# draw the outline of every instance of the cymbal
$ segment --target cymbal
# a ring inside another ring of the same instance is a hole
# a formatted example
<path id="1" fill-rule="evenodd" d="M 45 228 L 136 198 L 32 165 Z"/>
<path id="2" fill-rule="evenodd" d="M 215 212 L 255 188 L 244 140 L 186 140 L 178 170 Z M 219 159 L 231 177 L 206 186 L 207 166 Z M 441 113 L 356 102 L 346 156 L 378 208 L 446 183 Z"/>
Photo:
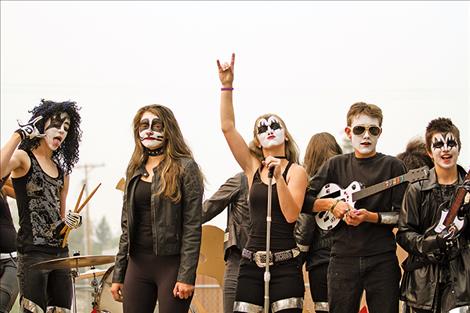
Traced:
<path id="1" fill-rule="evenodd" d="M 106 264 L 115 262 L 115 255 L 86 255 L 84 256 L 75 256 L 64 258 L 60 258 L 47 261 L 40 262 L 32 265 L 33 268 L 40 269 L 64 269 L 82 267 L 92 266 Z"/>
<path id="2" fill-rule="evenodd" d="M 79 275 L 79 276 L 74 279 L 77 280 L 88 279 L 102 276 L 107 272 L 107 270 L 93 269 L 80 274 Z"/>

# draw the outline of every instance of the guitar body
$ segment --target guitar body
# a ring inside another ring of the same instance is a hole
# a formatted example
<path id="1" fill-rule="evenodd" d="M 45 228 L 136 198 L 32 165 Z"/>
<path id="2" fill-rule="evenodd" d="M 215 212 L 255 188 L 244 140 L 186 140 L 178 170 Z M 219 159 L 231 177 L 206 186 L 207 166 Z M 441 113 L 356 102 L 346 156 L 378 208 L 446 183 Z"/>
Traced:
<path id="1" fill-rule="evenodd" d="M 445 202 L 440 205 L 440 207 L 441 215 L 438 223 L 434 228 L 434 232 L 436 233 L 440 233 L 447 227 L 443 224 L 446 218 L 450 211 L 449 210 L 449 202 Z M 465 218 L 457 215 L 453 221 L 453 223 L 456 229 L 457 234 L 464 228 L 465 224 Z"/>
<path id="2" fill-rule="evenodd" d="M 352 207 L 354 207 L 355 202 L 359 200 L 406 182 L 413 182 L 427 178 L 429 174 L 429 168 L 425 166 L 421 168 L 411 170 L 407 173 L 373 185 L 363 189 L 361 184 L 355 181 L 353 182 L 344 190 L 337 185 L 333 183 L 326 184 L 320 191 L 317 196 L 319 198 L 331 198 L 343 201 L 347 203 Z M 323 211 L 315 215 L 315 222 L 320 228 L 327 231 L 337 226 L 340 221 L 331 212 Z"/>
<path id="3" fill-rule="evenodd" d="M 344 190 L 337 185 L 332 183 L 326 184 L 320 191 L 317 198 L 331 198 L 349 203 L 353 208 L 355 203 L 352 198 L 353 193 L 358 191 L 362 188 L 359 182 L 354 181 Z M 331 212 L 327 211 L 323 211 L 315 214 L 315 222 L 321 229 L 326 230 L 330 230 L 335 227 L 341 220 L 335 217 Z"/>

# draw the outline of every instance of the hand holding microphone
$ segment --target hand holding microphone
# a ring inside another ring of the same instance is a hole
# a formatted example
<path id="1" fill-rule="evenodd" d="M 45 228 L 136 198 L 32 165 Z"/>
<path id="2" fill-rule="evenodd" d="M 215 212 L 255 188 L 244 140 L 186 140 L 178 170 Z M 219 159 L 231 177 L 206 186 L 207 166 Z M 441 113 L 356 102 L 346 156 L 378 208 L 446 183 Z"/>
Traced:
<path id="1" fill-rule="evenodd" d="M 268 167 L 268 178 L 273 178 L 278 179 L 281 174 L 281 160 L 272 156 L 268 156 L 263 162 L 263 165 L 267 167 Z"/>

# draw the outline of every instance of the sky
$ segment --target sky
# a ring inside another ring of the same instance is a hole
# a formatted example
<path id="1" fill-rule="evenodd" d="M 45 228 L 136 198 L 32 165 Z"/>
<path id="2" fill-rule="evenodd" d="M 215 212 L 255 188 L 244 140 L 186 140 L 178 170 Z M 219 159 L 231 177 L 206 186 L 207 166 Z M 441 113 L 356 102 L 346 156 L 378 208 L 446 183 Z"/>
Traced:
<path id="1" fill-rule="evenodd" d="M 17 118 L 25 122 L 30 117 L 28 110 L 37 105 L 42 98 L 56 101 L 73 100 L 81 107 L 83 137 L 80 149 L 80 166 L 72 174 L 67 207 L 73 208 L 84 180 L 83 165 L 98 166 L 88 173 L 89 189 L 101 182 L 101 187 L 90 202 L 89 212 L 92 223 L 96 224 L 105 215 L 115 235 L 120 232 L 122 193 L 114 188 L 124 173 L 133 149 L 131 122 L 139 107 L 149 104 L 162 104 L 172 109 L 187 141 L 206 178 L 205 198 L 210 197 L 225 180 L 240 171 L 229 150 L 221 131 L 219 118 L 220 92 L 216 60 L 228 61 L 232 52 L 236 52 L 234 103 L 237 127 L 246 140 L 251 140 L 255 117 L 268 112 L 279 114 L 285 121 L 303 156 L 310 137 L 317 132 L 328 131 L 341 142 L 349 105 L 359 101 L 377 104 L 382 108 L 384 116 L 383 131 L 377 148 L 380 152 L 395 155 L 403 151 L 409 139 L 423 135 L 427 122 L 438 117 L 449 117 L 460 129 L 463 146 L 459 163 L 468 170 L 470 166 L 469 48 L 470 44 L 469 2 L 432 1 L 300 2 L 266 1 L 192 2 L 68 1 L 1 1 L 1 116 L 0 139 L 3 145 L 17 127 Z M 222 214 L 209 223 L 224 228 L 226 217 Z"/>

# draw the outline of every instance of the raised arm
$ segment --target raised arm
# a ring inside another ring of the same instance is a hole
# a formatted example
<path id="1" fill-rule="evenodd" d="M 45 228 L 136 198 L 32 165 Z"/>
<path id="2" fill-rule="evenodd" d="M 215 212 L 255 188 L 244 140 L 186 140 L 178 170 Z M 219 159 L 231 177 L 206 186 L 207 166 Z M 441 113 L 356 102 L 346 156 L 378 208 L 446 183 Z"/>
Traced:
<path id="1" fill-rule="evenodd" d="M 16 172 L 14 176 L 23 176 L 25 173 L 26 167 L 29 167 L 28 161 L 29 159 L 26 154 L 22 151 L 18 151 L 16 150 L 21 141 L 27 138 L 32 139 L 36 137 L 43 137 L 44 135 L 39 133 L 39 132 L 35 125 L 43 117 L 39 116 L 24 125 L 19 124 L 20 128 L 14 132 L 10 138 L 2 148 L 0 154 L 0 177 L 5 177 L 12 172 Z"/>
<path id="2" fill-rule="evenodd" d="M 257 160 L 252 156 L 246 143 L 235 127 L 235 118 L 233 106 L 233 90 L 234 70 L 235 54 L 232 54 L 232 56 L 230 64 L 226 63 L 222 64 L 217 59 L 217 63 L 220 81 L 222 85 L 221 92 L 221 103 L 220 108 L 221 128 L 223 133 L 230 148 L 232 153 L 239 164 L 246 174 L 251 175 L 257 167 Z"/>

